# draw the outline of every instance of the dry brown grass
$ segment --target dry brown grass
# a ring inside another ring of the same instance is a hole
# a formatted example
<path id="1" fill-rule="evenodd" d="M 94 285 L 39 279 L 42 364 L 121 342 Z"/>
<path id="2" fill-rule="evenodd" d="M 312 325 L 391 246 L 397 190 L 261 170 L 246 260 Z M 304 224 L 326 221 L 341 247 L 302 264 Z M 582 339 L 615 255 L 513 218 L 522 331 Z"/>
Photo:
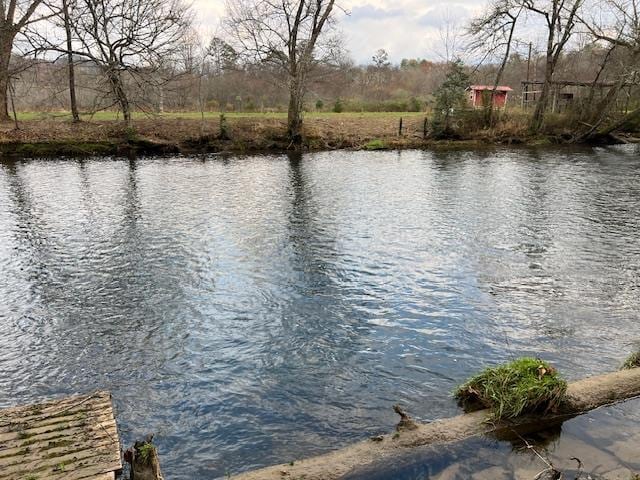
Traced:
<path id="1" fill-rule="evenodd" d="M 219 144 L 219 148 L 257 150 L 287 147 L 286 132 L 286 121 L 280 118 L 232 117 L 227 119 L 230 140 L 225 142 L 216 140 L 220 132 L 219 119 L 177 119 L 155 118 L 134 120 L 133 129 L 129 130 L 121 123 L 114 121 L 94 121 L 75 124 L 66 121 L 52 120 L 32 120 L 20 122 L 18 130 L 12 123 L 0 124 L 0 143 L 81 142 L 120 142 L 135 137 L 151 141 L 193 145 L 206 142 Z M 412 117 L 405 119 L 402 137 L 398 132 L 399 122 L 397 118 L 387 116 L 371 117 L 344 116 L 327 118 L 310 118 L 305 121 L 305 134 L 310 148 L 342 148 L 359 147 L 374 139 L 381 139 L 390 146 L 397 147 L 420 144 L 422 137 L 417 131 L 422 129 L 423 119 Z"/>
<path id="2" fill-rule="evenodd" d="M 136 118 L 132 129 L 127 129 L 123 123 L 113 120 L 87 121 L 76 124 L 61 119 L 33 119 L 20 122 L 19 129 L 15 129 L 13 123 L 0 124 L 0 148 L 7 154 L 28 155 L 29 149 L 24 147 L 30 144 L 38 146 L 38 153 L 46 154 L 47 148 L 56 145 L 49 153 L 53 155 L 68 151 L 73 154 L 73 148 L 59 147 L 81 144 L 83 149 L 94 150 L 89 144 L 103 146 L 95 152 L 119 151 L 135 144 L 138 151 L 165 151 L 154 147 L 165 145 L 168 151 L 265 151 L 284 150 L 291 147 L 286 137 L 286 119 L 281 116 L 266 116 L 228 117 L 226 121 L 228 138 L 220 138 L 220 119 L 210 116 L 203 121 L 197 118 Z M 527 133 L 527 118 L 525 114 L 504 114 L 492 129 L 482 128 L 482 120 L 478 112 L 472 112 L 460 121 L 459 134 L 454 141 L 437 142 L 425 137 L 425 115 L 407 114 L 402 117 L 403 124 L 402 135 L 399 131 L 400 115 L 362 115 L 352 114 L 325 116 L 311 116 L 305 119 L 304 128 L 307 150 L 330 150 L 344 148 L 364 148 L 372 142 L 389 149 L 418 148 L 443 144 L 447 146 L 475 144 L 524 143 L 532 140 Z M 430 120 L 426 127 L 429 134 Z M 14 144 L 20 147 L 12 151 Z"/>

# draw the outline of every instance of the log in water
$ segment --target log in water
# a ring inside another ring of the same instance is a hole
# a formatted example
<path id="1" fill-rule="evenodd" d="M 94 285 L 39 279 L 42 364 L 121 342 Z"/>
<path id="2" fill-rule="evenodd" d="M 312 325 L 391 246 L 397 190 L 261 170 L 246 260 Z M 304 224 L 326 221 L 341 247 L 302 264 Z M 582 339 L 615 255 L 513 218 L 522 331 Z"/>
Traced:
<path id="1" fill-rule="evenodd" d="M 406 454 L 409 449 L 430 445 L 462 440 L 477 435 L 524 429 L 529 432 L 543 429 L 601 406 L 640 396 L 640 368 L 636 368 L 588 378 L 569 384 L 565 401 L 557 414 L 541 416 L 525 416 L 514 420 L 495 423 L 491 421 L 491 412 L 486 409 L 427 424 L 415 424 L 415 428 L 403 428 L 395 433 L 370 439 L 327 454 L 287 464 L 283 464 L 250 472 L 233 477 L 237 480 L 261 480 L 291 478 L 303 478 L 307 480 L 327 480 L 340 478 L 352 471 L 383 460 L 388 464 L 392 464 L 395 458 Z M 406 418 L 402 417 L 401 423 L 406 422 Z"/>

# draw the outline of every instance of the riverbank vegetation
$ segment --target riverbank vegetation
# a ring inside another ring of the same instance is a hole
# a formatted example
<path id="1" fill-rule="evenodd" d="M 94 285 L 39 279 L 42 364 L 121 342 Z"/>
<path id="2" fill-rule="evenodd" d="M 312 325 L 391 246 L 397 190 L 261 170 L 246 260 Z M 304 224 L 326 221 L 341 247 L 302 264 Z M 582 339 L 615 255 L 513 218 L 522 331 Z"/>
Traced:
<path id="1" fill-rule="evenodd" d="M 195 112 L 166 113 L 151 118 L 134 113 L 130 127 L 117 120 L 115 112 L 102 112 L 94 118 L 77 123 L 70 122 L 67 115 L 48 115 L 28 113 L 19 117 L 20 128 L 16 129 L 10 124 L 0 125 L 0 153 L 4 155 L 31 156 L 117 154 L 132 152 L 151 154 L 162 153 L 191 153 L 284 151 L 292 148 L 287 132 L 287 119 L 284 113 L 257 114 L 227 113 L 221 122 L 220 113 L 209 112 L 203 119 Z M 473 119 L 480 116 L 481 112 L 471 112 L 465 120 L 457 120 L 453 123 L 456 133 L 448 137 L 432 135 L 433 124 L 430 116 L 425 113 L 313 113 L 304 117 L 303 142 L 298 148 L 310 150 L 362 149 L 367 150 L 438 148 L 472 148 L 490 145 L 532 145 L 541 146 L 565 142 L 571 133 L 560 125 L 533 136 L 528 130 L 526 114 L 514 111 L 493 126 L 486 128 L 471 128 Z"/>
<path id="2" fill-rule="evenodd" d="M 108 134 L 110 148 L 124 142 L 112 122 L 122 123 L 127 131 L 148 139 L 174 143 L 175 148 L 190 144 L 208 145 L 207 150 L 362 147 L 377 140 L 390 148 L 423 146 L 436 139 L 484 141 L 489 143 L 586 142 L 635 141 L 640 125 L 640 0 L 491 0 L 483 13 L 441 40 L 447 55 L 439 59 L 405 58 L 395 65 L 384 50 L 373 51 L 370 64 L 356 65 L 342 46 L 340 26 L 341 5 L 333 0 L 271 2 L 263 0 L 234 0 L 229 3 L 218 34 L 205 39 L 194 24 L 194 11 L 180 0 L 109 0 L 97 6 L 91 0 L 13 0 L 0 17 L 0 22 L 13 22 L 5 38 L 0 35 L 0 121 L 5 121 L 0 140 L 6 144 L 37 143 L 42 135 L 48 143 L 96 141 Z M 486 86 L 482 108 L 471 108 L 466 90 L 472 83 Z M 64 129 L 49 119 L 88 123 L 75 138 L 62 134 Z M 224 144 L 214 138 L 222 113 L 233 131 Z M 497 86 L 506 84 L 513 88 L 505 108 L 494 102 Z M 405 124 L 385 123 L 385 133 L 377 128 L 386 112 L 401 113 Z M 353 114 L 374 116 L 354 127 Z M 545 40 L 539 45 L 530 42 L 532 28 Z M 190 134 L 169 135 L 170 130 L 182 131 L 189 122 Z M 29 124 L 34 118 L 49 117 L 45 123 Z M 588 13 L 592 11 L 607 12 L 596 19 Z M 175 118 L 174 125 L 167 128 L 169 118 Z M 48 128 L 47 134 L 32 132 Z M 416 115 L 415 124 L 406 121 Z M 93 138 L 83 137 L 90 130 Z"/>

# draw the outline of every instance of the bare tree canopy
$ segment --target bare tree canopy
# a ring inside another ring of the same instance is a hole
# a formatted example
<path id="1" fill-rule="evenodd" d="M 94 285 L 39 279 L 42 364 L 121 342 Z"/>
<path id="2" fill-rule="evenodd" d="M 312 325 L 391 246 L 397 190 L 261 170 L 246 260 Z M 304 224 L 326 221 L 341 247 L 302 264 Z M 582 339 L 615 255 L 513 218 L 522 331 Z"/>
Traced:
<path id="1" fill-rule="evenodd" d="M 619 128 L 627 122 L 640 117 L 640 109 L 636 109 L 607 127 L 602 132 L 598 132 L 607 119 L 611 108 L 626 85 L 636 83 L 636 79 L 640 70 L 640 0 L 604 0 L 606 14 L 595 17 L 588 8 L 577 16 L 581 24 L 589 33 L 595 41 L 608 45 L 609 51 L 607 58 L 616 50 L 624 51 L 624 60 L 621 64 L 615 84 L 604 98 L 594 108 L 595 115 L 589 119 L 591 125 L 589 129 L 578 138 L 583 139 L 599 134 L 608 134 Z M 592 1 L 585 6 L 595 6 Z M 598 2 L 600 6 L 604 2 Z M 601 70 L 605 67 L 604 63 Z"/>
<path id="2" fill-rule="evenodd" d="M 38 31 L 32 32 L 32 42 L 42 50 L 58 52 L 83 58 L 100 69 L 108 84 L 108 91 L 115 105 L 119 107 L 127 124 L 131 123 L 131 104 L 125 83 L 128 79 L 139 84 L 152 82 L 152 73 L 170 60 L 180 48 L 182 36 L 189 30 L 191 19 L 189 7 L 180 0 L 69 0 L 68 26 L 73 37 L 72 46 L 68 45 L 66 32 L 59 29 L 43 33 Z"/>
<path id="3" fill-rule="evenodd" d="M 0 121 L 4 121 L 9 120 L 8 105 L 8 92 L 10 79 L 11 75 L 10 64 L 16 36 L 20 33 L 30 24 L 43 18 L 35 13 L 42 4 L 42 0 L 0 0 Z"/>
<path id="4" fill-rule="evenodd" d="M 271 64 L 285 72 L 288 80 L 289 96 L 288 119 L 288 135 L 292 142 L 300 144 L 302 137 L 302 113 L 308 77 L 316 65 L 333 57 L 339 45 L 326 34 L 332 20 L 336 5 L 334 0 L 227 0 L 228 24 L 230 34 L 237 44 L 241 52 L 259 62 Z"/>
<path id="5" fill-rule="evenodd" d="M 640 48 L 640 0 L 600 0 L 588 2 L 585 6 L 587 7 L 585 13 L 579 15 L 579 20 L 595 39 L 632 50 Z M 600 14 L 596 18 L 593 14 L 594 10 Z M 602 15 L 602 10 L 606 11 L 606 15 Z"/>
<path id="6" fill-rule="evenodd" d="M 559 60 L 574 32 L 577 21 L 577 14 L 584 0 L 520 0 L 522 6 L 527 12 L 541 16 L 547 30 L 545 74 L 541 93 L 531 120 L 531 127 L 532 131 L 538 131 L 542 126 L 549 101 L 551 83 Z"/>
<path id="7" fill-rule="evenodd" d="M 502 59 L 495 78 L 488 107 L 487 124 L 492 125 L 494 121 L 494 98 L 497 88 L 502 80 L 512 49 L 516 27 L 524 7 L 513 0 L 497 0 L 492 3 L 484 14 L 471 22 L 468 29 L 468 33 L 472 39 L 469 49 L 473 52 L 479 52 L 485 57 L 490 57 L 502 54 Z"/>

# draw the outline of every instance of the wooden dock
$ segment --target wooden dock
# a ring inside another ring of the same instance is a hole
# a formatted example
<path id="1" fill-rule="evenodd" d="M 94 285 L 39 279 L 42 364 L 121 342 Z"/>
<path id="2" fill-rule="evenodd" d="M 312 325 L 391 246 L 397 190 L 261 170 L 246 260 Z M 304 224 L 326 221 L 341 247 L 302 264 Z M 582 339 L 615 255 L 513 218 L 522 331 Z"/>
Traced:
<path id="1" fill-rule="evenodd" d="M 97 392 L 89 395 L 76 396 L 34 405 L 16 407 L 0 410 L 0 480 L 77 480 L 81 479 L 112 480 L 122 468 L 120 445 L 110 392 Z"/>

